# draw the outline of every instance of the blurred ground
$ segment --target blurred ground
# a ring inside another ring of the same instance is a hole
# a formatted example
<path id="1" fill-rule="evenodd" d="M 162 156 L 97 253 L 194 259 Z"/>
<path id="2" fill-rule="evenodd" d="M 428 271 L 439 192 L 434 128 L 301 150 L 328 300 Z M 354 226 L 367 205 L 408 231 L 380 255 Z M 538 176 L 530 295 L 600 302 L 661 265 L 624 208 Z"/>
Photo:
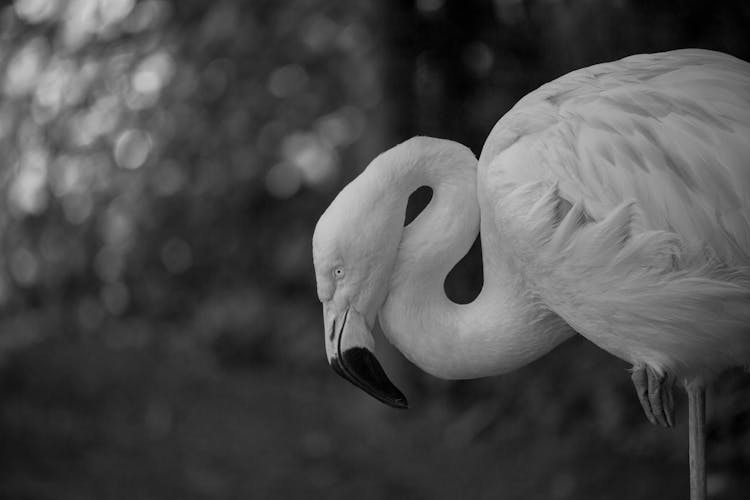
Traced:
<path id="1" fill-rule="evenodd" d="M 415 134 L 458 139 L 478 152 L 491 126 L 520 96 L 544 82 L 579 67 L 632 54 L 692 46 L 718 49 L 750 60 L 746 2 L 675 2 L 515 0 L 458 1 L 200 0 L 18 0 L 0 3 L 0 385 L 0 499 L 327 498 L 549 498 L 554 499 L 685 498 L 687 494 L 686 414 L 681 400 L 677 428 L 668 432 L 645 423 L 624 364 L 579 339 L 572 341 L 515 374 L 471 382 L 444 382 L 420 373 L 386 345 L 379 346 L 386 365 L 414 407 L 405 413 L 385 408 L 333 375 L 325 361 L 309 244 L 315 222 L 337 191 L 380 151 Z M 713 499 L 742 498 L 750 485 L 750 382 L 739 372 L 726 374 L 709 397 L 709 488 Z M 476 248 L 449 281 L 450 295 L 468 301 L 482 280 Z"/>
<path id="2" fill-rule="evenodd" d="M 615 392 L 628 384 L 623 364 L 582 341 L 572 341 L 550 356 L 515 374 L 482 382 L 462 382 L 453 391 L 480 394 L 475 400 L 451 404 L 433 394 L 446 390 L 446 382 L 431 381 L 408 392 L 413 408 L 405 412 L 385 408 L 339 379 L 288 365 L 284 370 L 266 362 L 247 369 L 223 369 L 206 353 L 183 348 L 106 346 L 97 340 L 68 342 L 47 341 L 12 358 L 2 371 L 0 426 L 3 444 L 0 450 L 0 497 L 5 498 L 64 499 L 255 498 L 458 498 L 649 498 L 678 499 L 687 497 L 685 401 L 678 406 L 678 427 L 670 432 L 647 425 L 634 398 L 621 403 L 609 392 L 596 393 L 594 402 L 586 394 L 600 386 L 589 374 L 605 378 Z M 733 498 L 750 486 L 746 476 L 715 472 L 716 461 L 709 460 L 711 498 Z M 491 390 L 497 398 L 480 397 L 482 390 Z M 587 359 L 576 367 L 574 359 Z"/>
<path id="3" fill-rule="evenodd" d="M 471 498 L 685 498 L 685 450 L 677 457 L 665 451 L 617 449 L 629 446 L 622 436 L 607 439 L 585 429 L 598 425 L 590 411 L 573 411 L 552 425 L 543 400 L 537 414 L 522 415 L 512 403 L 505 409 L 494 403 L 449 408 L 413 392 L 414 409 L 404 412 L 383 408 L 332 377 L 317 377 L 292 369 L 282 372 L 268 365 L 241 371 L 223 371 L 201 353 L 178 350 L 113 349 L 97 343 L 48 342 L 19 355 L 3 371 L 1 424 L 4 438 L 0 459 L 3 498 L 75 499 L 98 498 L 356 498 L 379 499 L 390 497 L 421 499 L 466 497 Z M 522 373 L 510 380 L 497 381 L 503 390 L 515 392 L 504 400 L 522 397 L 513 386 L 530 373 Z M 582 344 L 565 348 L 568 356 L 604 357 Z M 555 398 L 548 388 L 536 387 L 539 377 L 532 375 L 531 385 L 524 384 L 524 391 L 542 391 Z M 657 441 L 662 433 L 656 429 L 649 438 Z M 685 436 L 683 425 L 673 432 Z M 640 479 L 658 475 L 658 481 Z"/>

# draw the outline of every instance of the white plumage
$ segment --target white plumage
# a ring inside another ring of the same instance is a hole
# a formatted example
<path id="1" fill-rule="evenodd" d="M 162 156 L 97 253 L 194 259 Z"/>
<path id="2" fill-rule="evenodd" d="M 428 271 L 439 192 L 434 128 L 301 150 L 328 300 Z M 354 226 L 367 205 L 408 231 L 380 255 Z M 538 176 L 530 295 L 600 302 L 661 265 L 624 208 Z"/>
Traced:
<path id="1" fill-rule="evenodd" d="M 750 64 L 725 54 L 703 50 L 684 50 L 632 57 L 572 72 L 528 94 L 497 123 L 487 140 L 478 161 L 468 149 L 449 140 L 414 138 L 382 154 L 336 197 L 317 225 L 312 245 L 320 299 L 324 305 L 327 351 L 332 365 L 345 377 L 389 405 L 406 406 L 404 396 L 389 382 L 370 353 L 374 345 L 370 331 L 377 315 L 388 339 L 412 361 L 430 373 L 447 378 L 481 377 L 511 370 L 536 359 L 576 332 L 634 365 L 633 380 L 649 420 L 672 426 L 671 380 L 677 376 L 688 386 L 696 429 L 702 428 L 702 385 L 715 374 L 732 366 L 750 364 Z M 443 289 L 444 278 L 470 247 L 481 227 L 484 273 L 484 287 L 473 303 L 459 306 L 448 299 Z M 400 227 L 409 194 L 425 184 L 435 192 L 429 206 L 406 228 Z M 702 435 L 696 430 L 690 454 L 702 456 Z M 706 487 L 697 471 L 693 490 L 696 499 Z"/>
<path id="2" fill-rule="evenodd" d="M 489 197 L 507 205 L 496 210 L 497 219 L 522 239 L 535 238 L 537 253 L 524 272 L 547 305 L 576 329 L 603 348 L 635 364 L 645 364 L 689 378 L 713 374 L 725 368 L 750 362 L 750 233 L 750 65 L 725 54 L 702 50 L 682 50 L 661 54 L 635 56 L 571 73 L 529 94 L 498 122 L 486 143 L 479 164 L 479 176 L 488 179 Z M 557 196 L 583 207 L 597 223 L 565 236 L 568 246 L 555 245 L 545 251 L 545 238 L 551 234 L 543 213 L 538 214 L 539 233 L 532 235 L 514 220 L 507 206 L 513 204 L 514 190 L 534 182 L 559 188 L 547 201 L 555 204 Z"/>

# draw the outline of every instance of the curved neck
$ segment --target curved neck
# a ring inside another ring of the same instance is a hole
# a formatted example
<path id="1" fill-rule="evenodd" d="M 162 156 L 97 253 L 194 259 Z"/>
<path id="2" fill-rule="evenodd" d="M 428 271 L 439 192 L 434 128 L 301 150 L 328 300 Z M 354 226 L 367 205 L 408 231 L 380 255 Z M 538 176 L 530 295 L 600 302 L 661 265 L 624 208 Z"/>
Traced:
<path id="1" fill-rule="evenodd" d="M 474 378 L 510 371 L 526 364 L 547 352 L 572 334 L 559 318 L 528 296 L 519 273 L 514 273 L 498 250 L 502 248 L 489 218 L 482 220 L 484 284 L 479 296 L 470 304 L 460 305 L 451 301 L 445 294 L 444 283 L 448 273 L 469 250 L 480 229 L 480 208 L 478 200 L 476 175 L 477 161 L 471 151 L 459 144 L 442 140 L 422 138 L 417 159 L 384 162 L 393 172 L 389 175 L 391 188 L 403 202 L 395 204 L 403 212 L 410 193 L 422 186 L 430 186 L 434 196 L 423 212 L 403 231 L 386 301 L 380 312 L 380 322 L 386 337 L 410 360 L 429 373 L 444 378 Z"/>

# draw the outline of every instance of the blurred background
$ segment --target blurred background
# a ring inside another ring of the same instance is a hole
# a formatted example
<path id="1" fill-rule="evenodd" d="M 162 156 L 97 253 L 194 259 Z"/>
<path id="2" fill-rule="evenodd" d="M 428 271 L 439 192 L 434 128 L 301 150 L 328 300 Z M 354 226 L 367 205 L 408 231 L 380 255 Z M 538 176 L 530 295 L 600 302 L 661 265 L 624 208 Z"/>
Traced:
<path id="1" fill-rule="evenodd" d="M 335 0 L 18 0 L 0 5 L 0 499 L 382 499 L 687 498 L 687 409 L 680 393 L 677 429 L 665 430 L 649 425 L 642 414 L 625 363 L 576 338 L 526 368 L 503 377 L 450 383 L 419 373 L 379 338 L 380 358 L 412 403 L 409 412 L 388 409 L 333 374 L 325 360 L 321 315 L 315 292 L 310 243 L 315 222 L 335 194 L 381 151 L 417 133 L 461 141 L 478 153 L 491 127 L 524 93 L 571 70 L 636 53 L 691 47 L 713 48 L 750 60 L 750 4 L 743 2 L 612 0 L 421 0 L 415 1 Z M 750 488 L 750 383 L 740 372 L 727 373 L 709 394 L 709 490 L 713 499 L 745 498 Z M 447 287 L 456 300 L 469 301 L 482 282 L 476 247 L 451 276 Z"/>

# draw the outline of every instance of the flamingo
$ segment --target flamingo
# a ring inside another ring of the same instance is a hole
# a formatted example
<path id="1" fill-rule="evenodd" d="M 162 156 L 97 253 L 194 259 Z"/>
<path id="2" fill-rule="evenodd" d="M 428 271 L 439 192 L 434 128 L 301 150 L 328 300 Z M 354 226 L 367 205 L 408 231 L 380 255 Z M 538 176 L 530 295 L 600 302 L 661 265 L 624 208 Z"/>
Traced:
<path id="1" fill-rule="evenodd" d="M 478 161 L 471 150 L 453 141 L 415 136 L 380 155 L 335 197 L 314 228 L 313 253 L 318 295 L 324 310 L 325 346 L 329 362 L 335 371 L 385 404 L 407 408 L 407 399 L 386 375 L 374 355 L 373 326 L 378 318 L 385 336 L 409 360 L 431 375 L 448 379 L 468 379 L 505 373 L 535 360 L 577 333 L 632 365 L 632 381 L 648 421 L 668 427 L 674 424 L 673 383 L 680 380 L 688 395 L 691 499 L 705 499 L 705 387 L 721 371 L 750 362 L 750 64 L 726 54 L 705 50 L 689 49 L 639 55 L 570 72 L 526 95 L 498 121 L 485 142 Z M 466 253 L 480 233 L 485 284 L 470 304 L 456 304 L 447 298 L 443 285 L 449 271 Z M 430 203 L 409 226 L 402 227 L 408 196 L 423 185 L 434 190 Z"/>

